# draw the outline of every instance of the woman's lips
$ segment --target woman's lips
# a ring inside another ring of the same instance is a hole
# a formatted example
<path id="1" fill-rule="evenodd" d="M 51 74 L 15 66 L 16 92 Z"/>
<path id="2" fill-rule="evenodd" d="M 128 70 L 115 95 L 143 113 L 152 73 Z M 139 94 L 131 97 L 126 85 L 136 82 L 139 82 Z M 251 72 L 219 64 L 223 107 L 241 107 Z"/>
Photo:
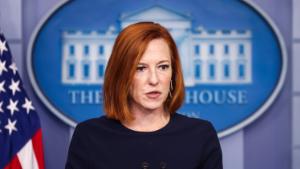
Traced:
<path id="1" fill-rule="evenodd" d="M 154 91 L 146 93 L 146 96 L 150 99 L 157 99 L 161 94 L 161 92 L 157 91 Z"/>

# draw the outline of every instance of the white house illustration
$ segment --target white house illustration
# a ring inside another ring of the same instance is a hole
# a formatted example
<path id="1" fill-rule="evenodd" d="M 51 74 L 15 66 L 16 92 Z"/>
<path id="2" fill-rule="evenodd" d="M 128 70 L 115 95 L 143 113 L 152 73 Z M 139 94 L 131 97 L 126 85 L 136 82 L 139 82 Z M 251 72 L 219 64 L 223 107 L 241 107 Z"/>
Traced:
<path id="1" fill-rule="evenodd" d="M 182 64 L 185 83 L 186 86 L 194 86 L 198 84 L 213 84 L 217 85 L 230 84 L 250 84 L 252 81 L 252 46 L 251 41 L 252 35 L 250 30 L 208 30 L 203 27 L 192 28 L 191 17 L 187 15 L 184 15 L 161 6 L 153 6 L 141 11 L 130 13 L 123 13 L 120 18 L 120 24 L 118 28 L 111 26 L 105 31 L 100 32 L 96 30 L 88 31 L 77 30 L 73 31 L 64 31 L 62 35 L 62 84 L 102 84 L 106 65 L 111 53 L 114 42 L 120 30 L 133 23 L 141 21 L 151 21 L 159 23 L 168 29 L 176 42 L 180 55 Z"/>

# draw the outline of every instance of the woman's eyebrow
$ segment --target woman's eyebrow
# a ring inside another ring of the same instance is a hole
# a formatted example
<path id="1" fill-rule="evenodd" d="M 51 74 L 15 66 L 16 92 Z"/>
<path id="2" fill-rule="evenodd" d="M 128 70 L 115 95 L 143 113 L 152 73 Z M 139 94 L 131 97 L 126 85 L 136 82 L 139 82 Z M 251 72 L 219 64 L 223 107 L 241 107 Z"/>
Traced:
<path id="1" fill-rule="evenodd" d="M 169 64 L 170 60 L 161 60 L 163 61 L 159 61 L 158 64 L 159 64 L 163 63 L 168 62 Z"/>
<path id="2" fill-rule="evenodd" d="M 169 64 L 170 60 L 162 60 L 157 63 L 159 64 L 163 63 L 168 62 Z M 138 65 L 148 65 L 148 64 L 143 62 L 139 62 Z"/>
<path id="3" fill-rule="evenodd" d="M 147 63 L 139 62 L 138 65 L 147 65 Z"/>

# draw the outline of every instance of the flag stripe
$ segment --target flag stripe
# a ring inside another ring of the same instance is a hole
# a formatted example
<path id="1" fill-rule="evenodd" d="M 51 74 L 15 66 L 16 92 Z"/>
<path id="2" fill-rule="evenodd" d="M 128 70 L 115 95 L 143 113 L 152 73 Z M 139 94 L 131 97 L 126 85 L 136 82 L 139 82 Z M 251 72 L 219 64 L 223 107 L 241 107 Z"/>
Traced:
<path id="1" fill-rule="evenodd" d="M 10 162 L 4 169 L 22 169 L 21 165 L 17 156 L 14 156 L 12 160 Z"/>
<path id="2" fill-rule="evenodd" d="M 34 152 L 35 153 L 39 168 L 40 169 L 44 169 L 44 158 L 43 154 L 42 137 L 42 132 L 40 128 L 33 137 L 32 140 Z"/>
<path id="3" fill-rule="evenodd" d="M 35 155 L 33 151 L 32 141 L 30 139 L 17 154 L 20 163 L 22 167 L 22 169 L 38 169 L 38 166 L 37 161 Z"/>

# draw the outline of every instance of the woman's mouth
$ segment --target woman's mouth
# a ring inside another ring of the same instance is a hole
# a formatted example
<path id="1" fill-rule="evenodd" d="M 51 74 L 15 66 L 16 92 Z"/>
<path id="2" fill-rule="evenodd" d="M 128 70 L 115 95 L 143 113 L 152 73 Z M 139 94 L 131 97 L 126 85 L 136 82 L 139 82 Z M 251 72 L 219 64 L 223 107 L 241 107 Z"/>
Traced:
<path id="1" fill-rule="evenodd" d="M 157 91 L 154 91 L 146 93 L 146 96 L 150 99 L 157 99 L 161 94 L 161 92 Z"/>

